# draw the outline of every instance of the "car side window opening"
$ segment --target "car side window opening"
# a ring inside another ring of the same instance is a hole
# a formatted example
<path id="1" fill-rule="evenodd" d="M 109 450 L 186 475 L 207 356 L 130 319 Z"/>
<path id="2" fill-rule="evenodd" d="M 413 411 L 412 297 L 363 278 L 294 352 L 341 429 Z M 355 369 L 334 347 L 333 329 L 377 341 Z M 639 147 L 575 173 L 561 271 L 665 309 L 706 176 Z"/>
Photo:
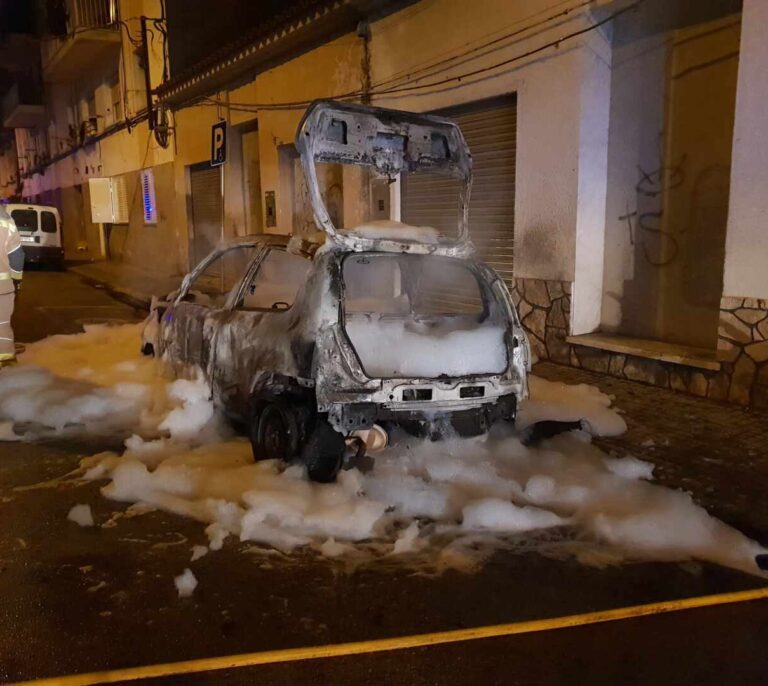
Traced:
<path id="1" fill-rule="evenodd" d="M 57 225 L 56 216 L 52 212 L 48 211 L 41 211 L 41 230 L 46 233 L 57 233 Z"/>
<path id="2" fill-rule="evenodd" d="M 36 210 L 16 209 L 10 212 L 18 230 L 25 231 L 36 232 L 38 229 L 38 214 Z"/>
<path id="3" fill-rule="evenodd" d="M 238 304 L 238 309 L 279 311 L 288 309 L 293 305 L 300 288 L 305 281 L 311 265 L 310 261 L 306 258 L 277 249 L 271 249 L 265 257 L 258 269 L 244 289 L 242 299 Z"/>
<path id="4" fill-rule="evenodd" d="M 238 285 L 243 276 L 257 254 L 259 249 L 252 246 L 231 248 L 218 256 L 199 274 L 195 277 L 182 300 L 213 308 L 219 308 L 223 307 L 231 290 Z"/>

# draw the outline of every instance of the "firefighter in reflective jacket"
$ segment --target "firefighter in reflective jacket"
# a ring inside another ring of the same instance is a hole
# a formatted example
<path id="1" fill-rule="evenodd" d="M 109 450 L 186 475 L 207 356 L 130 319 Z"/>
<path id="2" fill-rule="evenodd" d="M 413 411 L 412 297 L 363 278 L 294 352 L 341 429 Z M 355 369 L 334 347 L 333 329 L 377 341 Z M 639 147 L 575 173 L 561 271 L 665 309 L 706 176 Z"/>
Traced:
<path id="1" fill-rule="evenodd" d="M 15 360 L 15 345 L 11 321 L 16 293 L 20 287 L 23 274 L 24 254 L 21 244 L 21 240 L 13 220 L 6 210 L 0 205 L 0 367 L 12 364 Z"/>

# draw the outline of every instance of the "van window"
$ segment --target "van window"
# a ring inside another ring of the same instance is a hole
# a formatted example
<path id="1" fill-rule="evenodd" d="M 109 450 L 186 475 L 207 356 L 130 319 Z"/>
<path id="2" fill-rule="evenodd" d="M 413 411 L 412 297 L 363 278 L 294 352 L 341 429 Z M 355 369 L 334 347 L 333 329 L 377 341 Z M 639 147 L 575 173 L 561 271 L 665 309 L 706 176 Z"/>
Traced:
<path id="1" fill-rule="evenodd" d="M 16 209 L 10 212 L 18 230 L 25 231 L 36 232 L 38 229 L 38 214 L 36 210 Z"/>
<path id="2" fill-rule="evenodd" d="M 57 233 L 57 225 L 56 216 L 52 212 L 48 211 L 41 211 L 41 230 L 46 233 Z"/>

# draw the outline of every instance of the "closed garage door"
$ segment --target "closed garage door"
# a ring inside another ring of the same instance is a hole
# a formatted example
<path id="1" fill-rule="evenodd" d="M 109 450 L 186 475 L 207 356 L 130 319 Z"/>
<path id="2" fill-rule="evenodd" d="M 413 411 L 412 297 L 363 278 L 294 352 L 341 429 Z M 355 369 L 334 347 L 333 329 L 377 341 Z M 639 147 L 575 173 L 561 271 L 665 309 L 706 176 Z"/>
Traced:
<path id="1" fill-rule="evenodd" d="M 192 252 L 193 266 L 197 264 L 217 246 L 222 237 L 222 204 L 221 167 L 212 167 L 207 163 L 190 167 L 191 205 L 192 212 L 193 240 Z"/>
<path id="2" fill-rule="evenodd" d="M 496 269 L 509 285 L 513 277 L 513 243 L 515 187 L 516 129 L 516 99 L 511 97 L 486 101 L 438 113 L 456 120 L 461 128 L 473 157 L 473 184 L 470 202 L 469 225 L 471 237 L 483 259 Z M 402 220 L 410 224 L 432 226 L 454 236 L 458 213 L 458 183 L 452 179 L 428 175 L 410 177 L 403 186 Z"/>

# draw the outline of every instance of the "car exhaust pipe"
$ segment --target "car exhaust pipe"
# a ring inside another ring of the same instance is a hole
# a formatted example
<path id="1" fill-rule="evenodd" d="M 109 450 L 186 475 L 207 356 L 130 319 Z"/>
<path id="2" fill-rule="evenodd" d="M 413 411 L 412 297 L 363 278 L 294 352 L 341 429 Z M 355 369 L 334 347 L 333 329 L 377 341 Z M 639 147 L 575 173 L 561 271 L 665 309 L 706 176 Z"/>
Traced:
<path id="1" fill-rule="evenodd" d="M 388 434 L 381 426 L 374 424 L 370 429 L 358 430 L 350 434 L 346 439 L 348 452 L 345 458 L 343 468 L 348 469 L 356 468 L 365 474 L 373 470 L 373 459 L 369 457 L 369 453 L 381 452 L 388 444 Z"/>
<path id="2" fill-rule="evenodd" d="M 382 451 L 388 444 L 388 434 L 379 424 L 373 424 L 370 429 L 359 430 L 352 433 L 350 438 L 359 440 L 364 444 L 366 453 L 374 453 Z"/>

